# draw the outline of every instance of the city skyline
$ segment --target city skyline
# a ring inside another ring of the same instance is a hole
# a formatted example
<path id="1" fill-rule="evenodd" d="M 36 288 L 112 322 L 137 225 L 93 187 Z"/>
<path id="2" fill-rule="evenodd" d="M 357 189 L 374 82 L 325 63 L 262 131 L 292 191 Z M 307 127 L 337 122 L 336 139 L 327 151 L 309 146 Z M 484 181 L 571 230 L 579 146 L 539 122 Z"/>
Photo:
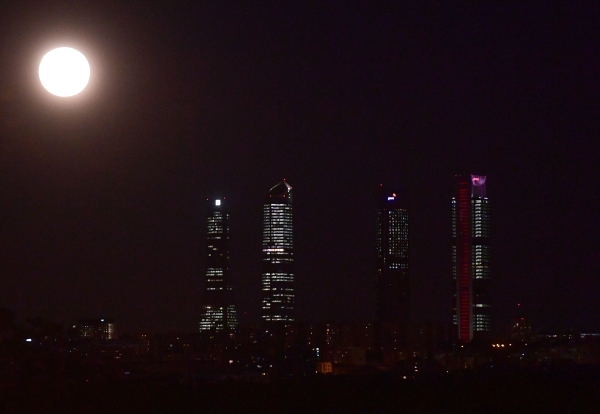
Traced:
<path id="1" fill-rule="evenodd" d="M 380 182 L 408 197 L 410 216 L 410 310 L 417 320 L 451 324 L 451 200 L 456 172 L 476 173 L 490 177 L 493 290 L 493 331 L 500 331 L 509 323 L 515 304 L 520 302 L 536 328 L 599 330 L 600 202 L 596 189 L 600 127 L 600 61 L 598 57 L 600 4 L 586 2 L 575 4 L 409 4 L 387 1 L 354 5 L 329 3 L 256 4 L 180 2 L 177 8 L 154 2 L 101 0 L 88 4 L 66 1 L 42 3 L 25 0 L 0 6 L 0 305 L 25 318 L 43 317 L 64 323 L 100 316 L 113 317 L 122 333 L 138 329 L 156 332 L 197 331 L 207 262 L 203 234 L 206 200 L 226 195 L 231 214 L 230 266 L 241 324 L 261 322 L 262 208 L 266 189 L 285 178 L 294 185 L 294 309 L 296 321 L 376 319 L 374 189 Z M 65 100 L 49 94 L 40 83 L 38 69 L 45 52 L 64 45 L 80 51 L 90 63 L 90 83 L 80 94 Z"/>

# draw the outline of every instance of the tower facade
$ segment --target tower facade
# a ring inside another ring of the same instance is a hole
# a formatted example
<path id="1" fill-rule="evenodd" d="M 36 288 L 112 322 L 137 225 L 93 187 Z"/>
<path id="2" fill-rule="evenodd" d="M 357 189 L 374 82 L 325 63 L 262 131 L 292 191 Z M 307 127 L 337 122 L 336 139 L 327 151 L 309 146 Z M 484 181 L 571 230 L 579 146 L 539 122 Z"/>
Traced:
<path id="1" fill-rule="evenodd" d="M 200 331 L 211 330 L 209 329 L 220 330 L 233 329 L 237 327 L 237 315 L 233 295 L 233 287 L 230 274 L 229 259 L 229 241 L 230 237 L 229 214 L 225 207 L 223 199 L 209 200 L 207 219 L 207 230 L 206 261 L 207 265 L 200 326 Z"/>
<path id="2" fill-rule="evenodd" d="M 465 343 L 470 342 L 474 336 L 481 336 L 491 331 L 491 304 L 489 292 L 490 278 L 490 247 L 489 243 L 490 231 L 489 202 L 486 193 L 486 176 L 474 175 L 456 175 L 455 180 L 455 193 L 452 199 L 452 229 L 453 245 L 452 249 L 453 267 L 453 280 L 455 288 L 454 296 L 453 321 L 457 328 L 459 341 Z"/>
<path id="3" fill-rule="evenodd" d="M 262 321 L 266 323 L 285 323 L 294 321 L 294 305 L 295 301 L 293 263 L 293 235 L 292 188 L 285 180 L 271 188 L 265 199 L 263 207 L 262 268 Z"/>
<path id="4" fill-rule="evenodd" d="M 384 323 L 399 323 L 406 328 L 410 320 L 409 251 L 409 222 L 407 202 L 395 192 L 389 191 L 380 186 L 378 196 L 378 205 L 376 215 L 376 249 L 377 253 L 376 272 L 376 283 L 377 297 L 376 316 L 378 321 Z"/>

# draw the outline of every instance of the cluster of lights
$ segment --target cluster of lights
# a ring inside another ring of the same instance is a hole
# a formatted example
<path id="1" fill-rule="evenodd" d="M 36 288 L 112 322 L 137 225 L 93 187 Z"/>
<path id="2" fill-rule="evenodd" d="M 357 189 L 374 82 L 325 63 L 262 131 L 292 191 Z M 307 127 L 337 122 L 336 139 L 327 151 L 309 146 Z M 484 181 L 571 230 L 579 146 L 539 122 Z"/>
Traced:
<path id="1" fill-rule="evenodd" d="M 207 298 L 202 310 L 200 323 L 199 327 L 200 331 L 231 329 L 237 327 L 237 314 L 235 305 L 228 303 L 223 303 L 223 296 L 214 296 L 217 292 L 232 291 L 233 288 L 228 277 L 229 263 L 228 241 L 229 237 L 229 213 L 220 209 L 224 206 L 224 198 L 211 200 L 212 207 L 207 218 L 207 246 L 208 266 L 206 270 L 206 280 L 205 291 L 211 292 Z"/>
<path id="2" fill-rule="evenodd" d="M 263 293 L 262 306 L 263 311 L 262 319 L 268 321 L 293 321 L 292 314 L 295 300 L 293 284 L 294 276 L 290 267 L 293 261 L 293 221 L 290 186 L 286 182 L 287 191 L 289 198 L 282 203 L 281 200 L 274 201 L 270 200 L 263 205 L 263 219 L 262 260 L 267 265 L 262 274 L 262 289 Z"/>
<path id="3" fill-rule="evenodd" d="M 505 344 L 492 344 L 492 347 L 499 348 L 504 348 L 505 346 Z M 507 345 L 509 346 L 513 345 L 511 344 Z"/>
<path id="4" fill-rule="evenodd" d="M 487 239 L 490 231 L 489 220 L 489 205 L 485 193 L 486 176 L 471 175 L 471 181 L 459 180 L 458 193 L 452 200 L 452 235 L 454 242 L 452 248 L 452 277 L 458 287 L 454 296 L 456 304 L 453 310 L 453 323 L 459 327 L 463 326 L 465 338 L 472 335 L 467 330 L 478 332 L 489 332 L 491 328 L 490 306 L 487 295 L 487 280 L 491 279 L 490 264 L 490 249 Z M 495 348 L 502 348 L 503 344 L 493 344 Z M 462 289 L 460 283 L 465 283 Z"/>

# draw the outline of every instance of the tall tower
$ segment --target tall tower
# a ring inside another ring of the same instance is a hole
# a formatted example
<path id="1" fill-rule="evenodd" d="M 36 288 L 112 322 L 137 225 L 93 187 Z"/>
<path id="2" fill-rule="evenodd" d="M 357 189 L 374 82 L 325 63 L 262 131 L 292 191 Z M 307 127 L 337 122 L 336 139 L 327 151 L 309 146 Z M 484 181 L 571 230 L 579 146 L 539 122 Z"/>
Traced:
<path id="1" fill-rule="evenodd" d="M 376 317 L 379 322 L 388 323 L 400 323 L 404 328 L 408 325 L 410 318 L 409 285 L 409 226 L 408 207 L 406 201 L 395 192 L 385 190 L 381 184 L 379 189 L 376 222 L 376 243 L 377 257 L 376 278 L 377 300 Z"/>
<path id="2" fill-rule="evenodd" d="M 271 188 L 265 199 L 263 207 L 262 271 L 262 321 L 268 323 L 274 322 L 285 323 L 294 321 L 294 304 L 295 300 L 294 287 L 293 258 L 292 188 L 285 180 Z"/>
<path id="3" fill-rule="evenodd" d="M 455 194 L 452 200 L 452 226 L 453 246 L 452 250 L 453 264 L 453 279 L 455 286 L 453 316 L 453 321 L 458 330 L 458 339 L 464 343 L 470 342 L 474 336 L 481 336 L 491 331 L 491 303 L 489 294 L 490 276 L 490 253 L 489 240 L 490 232 L 489 203 L 486 194 L 486 176 L 472 175 L 456 175 L 455 180 Z"/>
<path id="4" fill-rule="evenodd" d="M 224 200 L 220 199 L 210 200 L 207 217 L 207 245 L 206 252 L 207 267 L 200 325 L 200 331 L 212 329 L 219 330 L 233 329 L 237 327 L 237 315 L 233 298 L 233 288 L 230 275 L 229 260 L 229 212 L 225 209 Z"/>

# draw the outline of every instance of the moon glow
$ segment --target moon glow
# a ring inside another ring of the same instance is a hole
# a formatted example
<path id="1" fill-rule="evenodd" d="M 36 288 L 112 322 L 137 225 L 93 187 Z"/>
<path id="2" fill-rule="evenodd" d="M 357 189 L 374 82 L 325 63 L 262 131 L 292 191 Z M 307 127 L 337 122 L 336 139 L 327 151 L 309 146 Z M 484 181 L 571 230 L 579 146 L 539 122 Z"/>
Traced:
<path id="1" fill-rule="evenodd" d="M 67 47 L 61 47 L 48 52 L 43 58 L 39 67 L 39 74 L 40 80 L 45 89 L 52 94 L 61 97 L 68 97 L 73 96 L 79 93 L 87 86 L 90 76 L 90 67 L 88 62 L 84 55 L 77 50 Z"/>

